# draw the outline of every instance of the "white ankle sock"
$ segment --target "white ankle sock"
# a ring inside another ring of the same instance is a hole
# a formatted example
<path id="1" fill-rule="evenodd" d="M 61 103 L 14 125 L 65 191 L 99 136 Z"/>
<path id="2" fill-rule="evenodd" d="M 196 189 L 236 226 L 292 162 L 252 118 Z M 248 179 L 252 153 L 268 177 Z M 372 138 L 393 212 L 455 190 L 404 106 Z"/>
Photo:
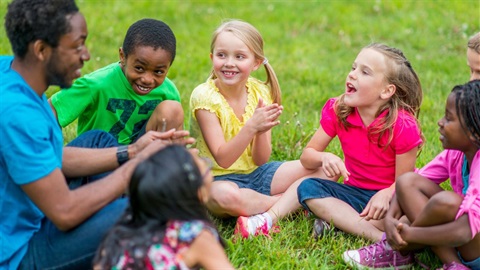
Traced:
<path id="1" fill-rule="evenodd" d="M 270 229 L 272 226 L 272 219 L 269 214 L 265 212 L 265 213 L 255 215 L 248 218 L 248 226 L 249 234 L 256 234 L 254 233 L 258 230 L 256 229 L 260 227 L 265 223 L 266 220 L 267 224 L 267 228 Z"/>

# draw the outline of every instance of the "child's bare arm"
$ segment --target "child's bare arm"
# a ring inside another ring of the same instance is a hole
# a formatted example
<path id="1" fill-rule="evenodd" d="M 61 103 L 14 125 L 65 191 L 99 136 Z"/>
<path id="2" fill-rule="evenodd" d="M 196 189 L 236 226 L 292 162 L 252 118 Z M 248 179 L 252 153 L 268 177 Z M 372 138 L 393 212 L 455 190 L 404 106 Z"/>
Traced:
<path id="1" fill-rule="evenodd" d="M 208 147 L 213 157 L 219 166 L 226 168 L 230 167 L 241 155 L 254 138 L 256 132 L 252 129 L 244 128 L 231 140 L 227 143 L 224 137 L 224 133 L 217 117 L 214 113 L 200 109 L 195 111 L 196 117 L 203 136 Z"/>
<path id="2" fill-rule="evenodd" d="M 203 136 L 208 147 L 218 165 L 224 168 L 228 168 L 238 159 L 248 146 L 260 134 L 259 138 L 255 144 L 254 155 L 256 154 L 255 161 L 260 163 L 265 160 L 265 156 L 267 156 L 267 161 L 270 156 L 271 148 L 269 134 L 264 134 L 279 123 L 277 119 L 281 111 L 281 106 L 273 104 L 257 108 L 254 114 L 233 138 L 227 142 L 224 137 L 222 128 L 219 120 L 215 114 L 206 110 L 196 110 L 195 114 Z"/>
<path id="3" fill-rule="evenodd" d="M 403 216 L 403 212 L 401 208 L 395 195 L 392 199 L 390 207 L 386 215 L 384 222 L 384 226 L 386 237 L 388 242 L 392 248 L 398 250 L 406 246 L 407 244 L 401 236 L 397 229 L 397 226 L 401 217 Z M 407 221 L 406 217 L 403 218 Z"/>
<path id="4" fill-rule="evenodd" d="M 195 266 L 199 266 L 206 270 L 213 269 L 224 269 L 228 270 L 234 268 L 227 257 L 225 251 L 216 238 L 210 231 L 205 230 L 199 234 L 192 244 L 187 254 L 184 255 L 185 262 L 190 269 Z"/>
<path id="5" fill-rule="evenodd" d="M 252 144 L 252 156 L 254 163 L 258 166 L 260 166 L 264 164 L 269 160 L 271 153 L 272 149 L 271 144 L 271 130 L 258 134 L 254 137 Z"/>
<path id="6" fill-rule="evenodd" d="M 364 210 L 360 215 L 365 217 L 368 220 L 372 219 L 377 220 L 384 218 L 389 208 L 390 202 L 394 194 L 395 190 L 395 182 L 389 187 L 381 190 L 371 198 Z M 395 179 L 399 176 L 407 172 L 413 172 L 415 168 L 416 157 L 418 151 L 418 147 L 414 147 L 409 151 L 405 153 L 396 156 L 395 169 Z"/>
<path id="7" fill-rule="evenodd" d="M 400 229 L 400 234 L 406 242 L 431 246 L 445 246 L 458 247 L 466 244 L 472 240 L 472 235 L 470 227 L 469 220 L 467 215 L 463 215 L 456 220 L 444 224 L 426 227 L 412 227 L 402 223 Z"/>
<path id="8" fill-rule="evenodd" d="M 264 100 L 260 99 L 254 114 L 249 120 L 246 125 L 252 125 L 257 127 L 258 131 L 253 140 L 252 145 L 252 157 L 255 164 L 259 166 L 262 165 L 268 161 L 270 157 L 272 149 L 271 142 L 271 128 L 272 128 L 281 122 L 277 119 L 283 111 L 283 106 L 279 106 L 278 104 L 264 105 L 263 101 Z"/>
<path id="9" fill-rule="evenodd" d="M 307 169 L 316 169 L 321 168 L 327 177 L 333 178 L 337 178 L 342 175 L 346 180 L 350 174 L 346 169 L 344 162 L 341 158 L 331 153 L 324 151 L 333 138 L 326 134 L 321 125 L 320 126 L 315 133 L 303 151 L 300 160 L 303 166 Z"/>

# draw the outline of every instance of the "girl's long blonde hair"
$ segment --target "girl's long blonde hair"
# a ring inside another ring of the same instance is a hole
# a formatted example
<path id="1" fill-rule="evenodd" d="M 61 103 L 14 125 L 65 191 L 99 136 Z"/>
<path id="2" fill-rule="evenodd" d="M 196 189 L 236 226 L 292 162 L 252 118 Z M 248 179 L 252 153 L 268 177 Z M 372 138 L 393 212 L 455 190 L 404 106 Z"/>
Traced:
<path id="1" fill-rule="evenodd" d="M 384 55 L 386 60 L 387 70 L 384 78 L 387 82 L 396 86 L 396 90 L 388 102 L 381 107 L 376 114 L 376 118 L 385 110 L 389 110 L 385 117 L 378 122 L 370 131 L 370 138 L 377 138 L 377 144 L 381 147 L 388 147 L 393 138 L 393 128 L 398 116 L 398 110 L 404 110 L 409 113 L 417 119 L 417 123 L 419 126 L 418 119 L 421 105 L 423 97 L 423 93 L 420 81 L 416 73 L 407 59 L 401 50 L 378 43 L 373 43 L 363 48 L 366 49 L 372 49 Z M 347 106 L 344 102 L 345 93 L 337 99 L 335 106 L 335 111 L 340 122 L 347 128 L 350 126 L 346 119 L 349 114 L 353 112 L 354 108 Z M 385 135 L 389 136 L 386 145 L 381 145 L 381 138 Z M 424 141 L 424 137 L 421 133 L 422 141 Z"/>
<path id="2" fill-rule="evenodd" d="M 267 80 L 263 83 L 269 86 L 273 102 L 276 103 L 281 104 L 281 89 L 276 75 L 272 66 L 268 62 L 264 54 L 263 47 L 264 42 L 262 37 L 258 30 L 249 23 L 239 20 L 228 20 L 220 25 L 214 32 L 212 38 L 210 52 L 213 53 L 216 41 L 219 34 L 223 32 L 230 32 L 246 44 L 246 45 L 253 53 L 256 59 L 263 61 L 267 76 Z M 212 72 L 209 78 L 215 79 L 216 77 L 212 69 Z"/>

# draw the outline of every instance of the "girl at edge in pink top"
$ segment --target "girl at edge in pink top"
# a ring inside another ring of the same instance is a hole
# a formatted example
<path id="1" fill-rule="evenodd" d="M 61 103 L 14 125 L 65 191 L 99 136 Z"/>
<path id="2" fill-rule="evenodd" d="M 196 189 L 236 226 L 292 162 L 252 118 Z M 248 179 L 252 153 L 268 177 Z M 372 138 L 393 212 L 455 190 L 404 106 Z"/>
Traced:
<path id="1" fill-rule="evenodd" d="M 416 173 L 407 173 L 398 178 L 396 186 L 396 194 L 385 219 L 385 229 L 386 234 L 381 241 L 358 250 L 352 250 L 344 252 L 344 260 L 356 266 L 379 269 L 391 266 L 402 268 L 410 266 L 414 261 L 411 251 L 418 250 L 428 245 L 444 264 L 441 269 L 480 269 L 480 154 L 479 150 L 480 144 L 480 80 L 475 80 L 463 85 L 455 86 L 448 98 L 446 104 L 445 116 L 438 121 L 441 142 L 445 150 Z M 449 178 L 453 191 L 445 191 L 438 185 Z M 408 220 L 401 219 L 402 214 L 406 216 Z"/>
<path id="2" fill-rule="evenodd" d="M 380 240 L 383 232 L 382 220 L 388 210 L 390 201 L 393 195 L 395 178 L 405 172 L 414 171 L 417 153 L 422 142 L 422 135 L 416 119 L 422 99 L 422 90 L 420 82 L 409 62 L 400 50 L 382 44 L 374 43 L 362 49 L 355 60 L 346 79 L 345 92 L 339 97 L 328 100 L 323 108 L 320 126 L 304 150 L 300 159 L 304 168 L 311 170 L 319 169 L 327 177 L 301 179 L 293 183 L 277 202 L 265 213 L 247 218 L 240 217 L 237 226 L 243 225 L 242 231 L 246 231 L 252 236 L 261 228 L 271 229 L 270 225 L 302 205 L 320 218 L 314 223 L 325 229 L 331 223 L 343 231 L 365 237 L 374 241 Z M 329 144 L 338 135 L 344 154 L 345 160 L 325 150 Z M 343 184 L 329 179 L 338 180 L 343 176 Z M 267 220 L 272 219 L 272 222 L 261 222 Z M 318 236 L 323 233 L 316 230 Z"/>

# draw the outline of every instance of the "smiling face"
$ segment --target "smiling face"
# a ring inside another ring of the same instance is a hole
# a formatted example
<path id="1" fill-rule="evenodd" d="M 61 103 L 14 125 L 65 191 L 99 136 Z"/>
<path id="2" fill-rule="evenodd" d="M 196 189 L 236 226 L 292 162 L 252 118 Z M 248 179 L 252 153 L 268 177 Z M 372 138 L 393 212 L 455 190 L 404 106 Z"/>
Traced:
<path id="1" fill-rule="evenodd" d="M 480 54 L 478 53 L 474 50 L 468 47 L 467 52 L 467 65 L 469 66 L 470 70 L 470 81 L 480 79 Z"/>
<path id="2" fill-rule="evenodd" d="M 90 55 L 86 46 L 84 45 L 88 34 L 87 29 L 86 21 L 81 13 L 74 13 L 69 19 L 71 31 L 60 38 L 58 46 L 52 50 L 52 53 L 46 64 L 46 77 L 48 85 L 56 85 L 66 89 L 72 85 L 73 80 L 81 76 L 81 69 L 83 66 L 84 61 L 88 61 L 90 59 Z"/>
<path id="3" fill-rule="evenodd" d="M 127 56 L 124 55 L 122 48 L 120 48 L 120 60 L 123 71 L 134 92 L 139 95 L 145 95 L 149 93 L 154 89 L 162 84 L 166 77 L 172 61 L 171 54 L 161 48 L 155 49 L 150 46 L 137 46 L 133 52 Z"/>
<path id="4" fill-rule="evenodd" d="M 352 66 L 352 68 L 346 79 L 345 104 L 351 107 L 364 108 L 377 108 L 386 102 L 385 97 L 391 97 L 382 95 L 389 87 L 393 86 L 386 81 L 385 75 L 387 72 L 387 68 L 385 56 L 381 53 L 373 49 L 366 48 L 359 53 Z"/>
<path id="5" fill-rule="evenodd" d="M 440 140 L 444 149 L 453 149 L 465 152 L 474 148 L 474 144 L 473 143 L 462 127 L 461 120 L 459 116 L 457 115 L 455 103 L 456 101 L 455 93 L 451 93 L 447 99 L 446 105 L 445 114 L 438 122 L 440 136 Z"/>
<path id="6" fill-rule="evenodd" d="M 243 41 L 230 32 L 221 32 L 216 39 L 213 51 L 210 56 L 213 63 L 213 69 L 216 76 L 218 78 L 217 83 L 221 89 L 231 87 L 244 87 L 252 71 L 257 70 L 261 63 L 261 60 L 255 58 L 253 53 Z"/>

